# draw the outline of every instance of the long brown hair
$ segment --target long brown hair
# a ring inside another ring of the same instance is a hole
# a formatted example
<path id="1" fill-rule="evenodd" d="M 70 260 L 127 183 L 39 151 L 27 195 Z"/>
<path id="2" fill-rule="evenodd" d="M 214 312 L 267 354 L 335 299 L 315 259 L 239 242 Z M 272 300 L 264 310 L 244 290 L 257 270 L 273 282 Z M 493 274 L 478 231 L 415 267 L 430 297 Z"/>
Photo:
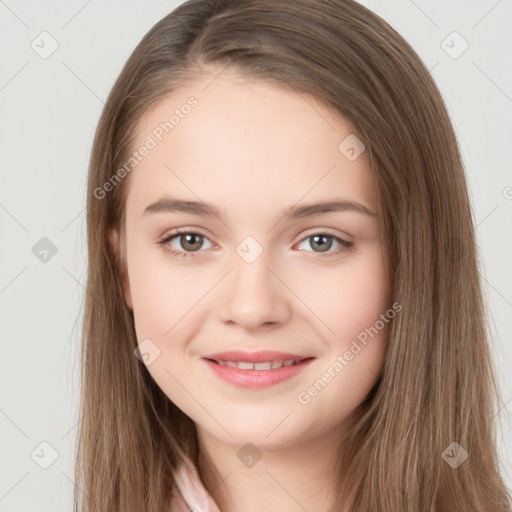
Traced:
<path id="1" fill-rule="evenodd" d="M 493 417 L 501 403 L 493 373 L 488 344 L 489 334 L 480 281 L 473 218 L 457 141 L 441 95 L 430 74 L 410 45 L 382 19 L 353 0 L 188 0 L 156 24 L 134 50 L 109 94 L 95 136 L 89 168 L 87 210 L 88 272 L 83 331 L 81 406 L 77 448 L 75 512 L 160 512 L 168 508 L 178 462 L 186 455 L 197 456 L 196 425 L 164 395 L 134 353 L 137 344 L 132 313 L 124 302 L 120 278 L 125 260 L 110 249 L 107 234 L 113 226 L 123 233 L 125 196 L 129 175 L 114 183 L 112 179 L 131 153 L 134 134 L 142 115 L 161 98 L 217 66 L 232 69 L 251 79 L 268 81 L 295 92 L 310 94 L 350 121 L 368 149 L 378 188 L 380 225 L 386 266 L 392 279 L 393 297 L 404 309 L 392 322 L 383 370 L 371 392 L 357 410 L 357 418 L 340 454 L 344 466 L 333 477 L 337 491 L 335 510 L 351 512 L 447 511 L 510 511 L 510 496 L 499 473 Z M 448 460 L 464 448 L 469 458 L 456 468 Z"/>

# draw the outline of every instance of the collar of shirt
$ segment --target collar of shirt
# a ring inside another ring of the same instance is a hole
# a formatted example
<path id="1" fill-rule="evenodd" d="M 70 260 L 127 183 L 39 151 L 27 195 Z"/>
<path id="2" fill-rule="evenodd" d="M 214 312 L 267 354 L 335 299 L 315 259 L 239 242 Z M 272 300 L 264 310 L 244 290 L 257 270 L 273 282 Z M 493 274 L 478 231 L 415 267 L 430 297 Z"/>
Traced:
<path id="1" fill-rule="evenodd" d="M 170 510 L 173 512 L 220 512 L 219 508 L 204 486 L 200 478 L 196 468 L 192 461 L 188 458 L 182 462 L 178 470 L 175 480 L 177 488 L 177 492 L 173 500 Z"/>

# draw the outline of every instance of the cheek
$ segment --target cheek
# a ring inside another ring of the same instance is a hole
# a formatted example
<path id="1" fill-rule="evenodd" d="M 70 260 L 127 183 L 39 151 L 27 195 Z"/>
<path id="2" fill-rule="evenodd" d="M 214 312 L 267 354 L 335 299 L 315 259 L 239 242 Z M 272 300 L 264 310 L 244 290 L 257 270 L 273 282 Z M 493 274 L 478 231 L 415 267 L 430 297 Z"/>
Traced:
<path id="1" fill-rule="evenodd" d="M 389 323 L 394 316 L 394 310 L 389 313 L 391 306 L 390 301 L 391 297 L 384 266 L 379 251 L 375 251 L 358 260 L 339 268 L 329 276 L 319 274 L 320 280 L 315 280 L 315 293 L 309 292 L 308 298 L 312 299 L 311 308 L 329 329 L 322 327 L 322 331 L 327 333 L 324 338 L 328 347 L 325 363 L 309 382 L 309 387 L 305 387 L 297 398 L 302 407 L 309 410 L 319 422 L 333 425 L 345 419 L 365 398 L 373 386 L 382 367 L 386 351 Z"/>
<path id="2" fill-rule="evenodd" d="M 192 280 L 190 272 L 185 272 L 184 267 L 169 262 L 163 249 L 159 250 L 135 250 L 131 253 L 128 266 L 135 321 L 138 339 L 152 336 L 162 341 L 173 334 L 181 325 L 182 320 L 187 318 L 201 298 L 211 287 L 211 275 L 209 280 L 198 272 L 194 273 Z"/>
<path id="3" fill-rule="evenodd" d="M 305 283 L 300 295 L 307 297 L 307 304 L 319 318 L 325 326 L 326 336 L 338 343 L 340 349 L 361 333 L 375 324 L 381 314 L 385 314 L 390 306 L 390 292 L 380 251 L 374 250 L 359 256 L 349 263 L 318 273 L 314 280 L 314 287 L 310 281 Z"/>
<path id="4" fill-rule="evenodd" d="M 191 282 L 180 269 L 179 265 L 171 267 L 163 256 L 151 251 L 135 250 L 130 254 L 129 267 L 130 285 L 132 296 L 135 328 L 138 344 L 149 339 L 151 350 L 157 355 L 146 369 L 158 385 L 175 404 L 183 410 L 187 410 L 187 403 L 190 398 L 184 390 L 183 386 L 189 379 L 191 370 L 190 361 L 185 355 L 188 339 L 194 336 L 194 329 L 188 321 L 194 314 L 194 306 L 206 290 L 200 281 Z"/>

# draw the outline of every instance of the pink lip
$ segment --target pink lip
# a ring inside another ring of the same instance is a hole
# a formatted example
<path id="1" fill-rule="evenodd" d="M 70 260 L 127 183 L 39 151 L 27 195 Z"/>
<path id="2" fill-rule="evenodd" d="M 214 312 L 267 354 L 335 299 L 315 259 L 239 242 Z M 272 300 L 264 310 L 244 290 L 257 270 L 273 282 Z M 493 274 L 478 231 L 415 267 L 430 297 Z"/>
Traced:
<path id="1" fill-rule="evenodd" d="M 255 352 L 241 351 L 229 351 L 227 352 L 217 353 L 205 356 L 204 359 L 208 359 L 239 362 L 260 362 L 280 360 L 302 360 L 311 356 L 300 355 L 275 351 L 259 351 Z"/>
<path id="2" fill-rule="evenodd" d="M 300 362 L 291 366 L 268 370 L 254 370 L 240 369 L 235 367 L 225 366 L 219 364 L 210 359 L 205 359 L 207 364 L 218 377 L 230 383 L 243 388 L 252 388 L 257 389 L 266 388 L 275 385 L 296 375 L 302 371 L 313 361 L 314 357 L 304 359 Z M 264 359 L 266 361 L 281 359 L 281 357 Z M 294 359 L 287 355 L 285 359 Z M 225 360 L 234 361 L 229 358 Z M 226 354 L 222 354 L 224 358 Z"/>

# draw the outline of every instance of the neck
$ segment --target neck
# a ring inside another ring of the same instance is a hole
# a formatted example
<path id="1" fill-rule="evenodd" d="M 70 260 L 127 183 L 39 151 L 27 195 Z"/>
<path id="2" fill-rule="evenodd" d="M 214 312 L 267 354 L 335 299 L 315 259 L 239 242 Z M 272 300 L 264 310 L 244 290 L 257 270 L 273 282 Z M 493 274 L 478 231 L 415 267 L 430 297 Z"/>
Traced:
<path id="1" fill-rule="evenodd" d="M 320 438 L 307 439 L 284 448 L 268 450 L 230 445 L 220 441 L 198 427 L 199 455 L 198 472 L 206 488 L 222 512 L 259 512 L 263 510 L 267 512 L 304 512 L 304 510 L 331 510 L 333 501 L 333 477 L 340 453 L 340 428 L 323 434 Z"/>

